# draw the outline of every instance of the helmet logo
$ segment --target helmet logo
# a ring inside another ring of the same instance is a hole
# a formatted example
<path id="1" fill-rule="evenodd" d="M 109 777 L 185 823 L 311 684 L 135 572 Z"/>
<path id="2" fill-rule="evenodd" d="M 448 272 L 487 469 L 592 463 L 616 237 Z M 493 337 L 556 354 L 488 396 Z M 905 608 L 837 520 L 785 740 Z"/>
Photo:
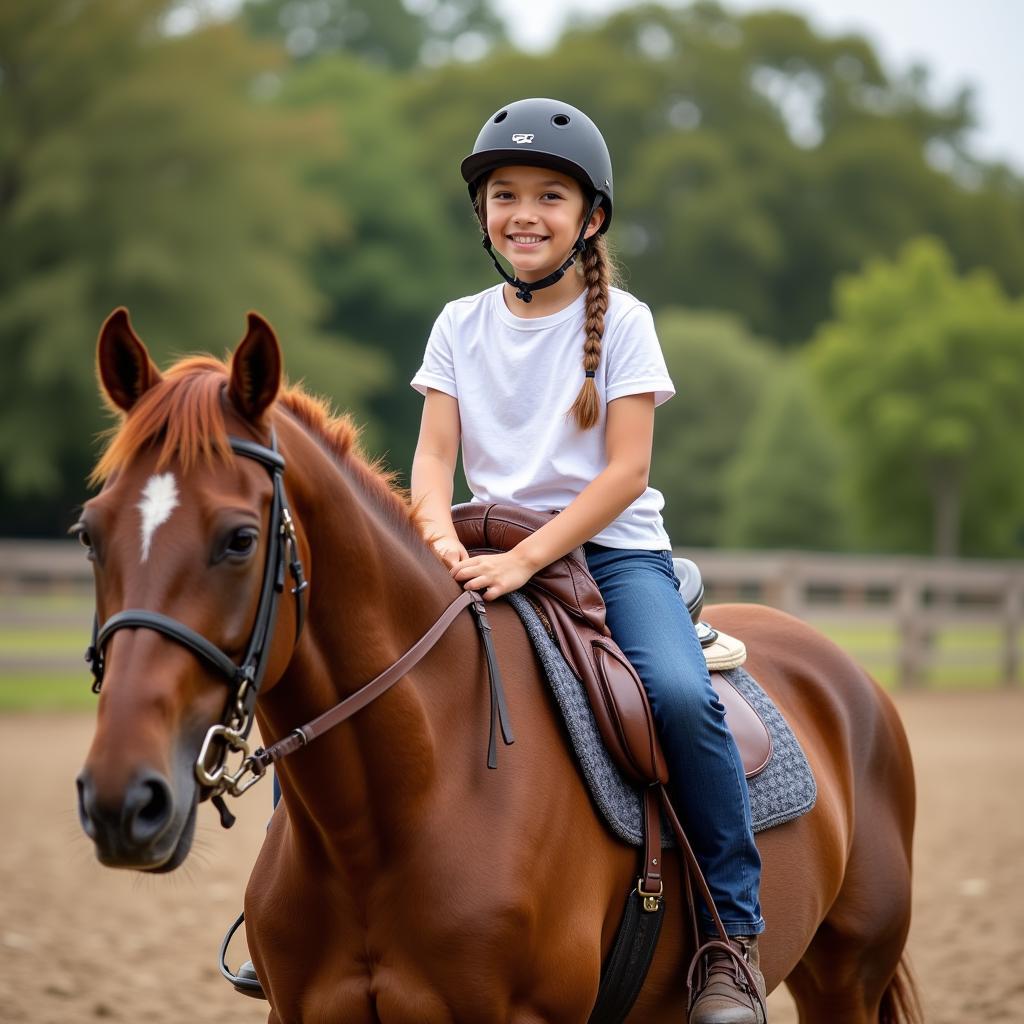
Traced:
<path id="1" fill-rule="evenodd" d="M 530 133 L 517 133 L 512 135 L 512 141 L 517 144 L 532 143 L 534 139 L 534 134 Z"/>

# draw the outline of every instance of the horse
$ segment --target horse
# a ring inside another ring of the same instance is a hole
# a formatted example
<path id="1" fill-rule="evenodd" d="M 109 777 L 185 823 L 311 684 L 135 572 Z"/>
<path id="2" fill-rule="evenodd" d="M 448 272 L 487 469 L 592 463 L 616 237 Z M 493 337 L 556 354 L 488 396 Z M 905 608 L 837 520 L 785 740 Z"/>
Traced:
<path id="1" fill-rule="evenodd" d="M 121 419 L 92 474 L 98 489 L 73 527 L 94 562 L 98 624 L 128 615 L 91 653 L 104 663 L 95 734 L 77 785 L 81 821 L 103 865 L 152 873 L 174 870 L 189 854 L 199 804 L 227 769 L 209 766 L 212 747 L 247 749 L 231 716 L 250 703 L 262 737 L 279 739 L 355 692 L 402 656 L 464 592 L 426 539 L 407 491 L 360 447 L 358 425 L 301 387 L 283 383 L 281 348 L 271 326 L 255 313 L 229 360 L 190 356 L 160 374 L 121 307 L 102 324 L 96 354 L 102 395 Z M 638 856 L 599 821 L 521 621 L 507 600 L 485 602 L 515 735 L 494 771 L 483 764 L 491 706 L 486 652 L 473 616 L 458 614 L 423 657 L 382 697 L 277 765 L 282 796 L 249 880 L 244 903 L 250 953 L 269 1000 L 268 1022 L 577 1024 L 588 1019 L 627 894 L 636 882 Z M 914 781 L 908 744 L 892 702 L 851 658 L 808 625 L 768 607 L 732 603 L 705 609 L 708 622 L 746 642 L 749 668 L 790 722 L 816 775 L 818 798 L 810 813 L 757 835 L 763 863 L 761 964 L 769 992 L 785 982 L 805 1024 L 913 1024 L 921 1013 L 904 952 L 910 917 Z M 684 923 L 682 872 L 671 856 L 663 866 L 668 909 L 655 959 L 627 1020 L 649 1024 L 685 1020 L 687 968 L 694 944 Z M 231 703 L 214 649 L 236 668 L 263 621 L 259 693 Z M 269 626 L 262 610 L 275 544 L 291 548 L 292 577 L 276 572 L 281 604 Z"/>

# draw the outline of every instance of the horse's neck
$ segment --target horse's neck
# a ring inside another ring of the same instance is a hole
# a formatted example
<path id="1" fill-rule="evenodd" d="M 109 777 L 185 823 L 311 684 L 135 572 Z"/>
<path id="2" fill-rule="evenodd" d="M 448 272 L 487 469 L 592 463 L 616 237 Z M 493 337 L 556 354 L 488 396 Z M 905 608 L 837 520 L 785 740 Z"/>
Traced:
<path id="1" fill-rule="evenodd" d="M 339 477 L 317 481 L 316 494 L 292 496 L 311 548 L 309 612 L 302 640 L 281 680 L 262 701 L 261 716 L 271 742 L 334 706 L 390 666 L 422 636 L 458 592 L 442 566 L 411 544 L 351 482 Z M 349 855 L 374 857 L 374 848 L 389 841 L 389 831 L 407 824 L 409 808 L 432 786 L 436 766 L 434 730 L 427 706 L 415 688 L 406 681 L 344 723 L 281 763 L 282 784 L 291 822 L 317 842 L 326 836 L 349 847 Z"/>

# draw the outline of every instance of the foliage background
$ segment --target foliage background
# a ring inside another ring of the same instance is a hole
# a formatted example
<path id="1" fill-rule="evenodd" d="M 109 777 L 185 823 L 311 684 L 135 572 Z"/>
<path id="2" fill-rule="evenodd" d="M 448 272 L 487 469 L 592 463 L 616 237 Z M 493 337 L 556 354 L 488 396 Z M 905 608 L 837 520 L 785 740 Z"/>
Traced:
<path id="1" fill-rule="evenodd" d="M 659 410 L 652 484 L 666 493 L 666 522 L 675 543 L 1019 556 L 1024 545 L 1024 490 L 1019 473 L 1024 440 L 1024 181 L 1009 168 L 976 159 L 964 139 L 974 116 L 969 92 L 941 105 L 928 99 L 926 70 L 892 73 L 863 36 L 819 34 L 800 16 L 776 9 L 737 16 L 708 1 L 668 8 L 646 3 L 567 31 L 551 53 L 517 53 L 487 0 L 249 0 L 229 19 L 207 16 L 180 32 L 182 4 L 159 0 L 18 0 L 0 12 L 0 534 L 59 536 L 73 517 L 103 424 L 92 373 L 95 332 L 113 305 L 129 305 L 139 331 L 161 361 L 197 348 L 222 353 L 240 336 L 245 309 L 257 308 L 277 325 L 290 371 L 365 423 L 367 448 L 407 475 L 422 402 L 408 386 L 433 319 L 446 300 L 492 284 L 457 167 L 484 119 L 510 98 L 555 95 L 586 109 L 605 131 L 616 164 L 616 221 L 611 233 L 631 289 L 653 307 L 679 396 Z"/>

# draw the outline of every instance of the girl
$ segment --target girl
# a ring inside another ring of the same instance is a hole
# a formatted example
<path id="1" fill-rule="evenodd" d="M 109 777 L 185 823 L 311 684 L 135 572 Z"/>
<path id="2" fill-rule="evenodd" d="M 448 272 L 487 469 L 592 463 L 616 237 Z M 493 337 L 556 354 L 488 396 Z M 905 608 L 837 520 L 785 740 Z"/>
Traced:
<path id="1" fill-rule="evenodd" d="M 711 683 L 695 630 L 680 595 L 661 513 L 665 499 L 648 482 L 655 408 L 674 394 L 648 306 L 610 284 L 611 269 L 604 237 L 612 218 L 612 169 L 606 143 L 588 116 L 568 104 L 548 99 L 526 99 L 507 105 L 487 120 L 461 169 L 483 232 L 483 243 L 505 283 L 447 304 L 433 326 L 421 367 L 410 383 L 426 397 L 411 479 L 412 499 L 421 503 L 423 529 L 455 579 L 490 601 L 523 585 L 536 571 L 583 543 L 588 564 L 607 605 L 607 625 L 645 684 L 669 765 L 675 799 L 735 950 L 752 964 L 763 995 L 756 940 L 764 925 L 759 906 L 760 860 L 751 831 L 748 793 L 740 757 Z M 466 476 L 476 502 L 502 502 L 561 513 L 509 552 L 470 557 L 455 535 L 450 510 L 460 440 Z M 728 955 L 709 951 L 689 1024 L 761 1024 L 762 1020 Z M 494 249 L 512 265 L 514 277 L 498 261 Z"/>

